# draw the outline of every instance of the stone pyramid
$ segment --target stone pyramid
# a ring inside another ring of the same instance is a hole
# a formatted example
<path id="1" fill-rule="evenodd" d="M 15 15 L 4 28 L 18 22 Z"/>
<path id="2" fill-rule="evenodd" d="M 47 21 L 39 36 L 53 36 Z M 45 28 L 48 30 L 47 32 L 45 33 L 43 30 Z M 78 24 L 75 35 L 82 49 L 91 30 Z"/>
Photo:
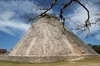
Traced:
<path id="1" fill-rule="evenodd" d="M 63 25 L 59 20 L 57 17 L 49 15 L 45 15 L 45 16 L 38 19 L 29 30 L 18 43 L 12 50 L 9 55 L 9 60 L 15 61 L 26 62 L 39 62 L 37 63 L 44 62 L 55 62 L 69 60 L 81 58 L 94 57 L 99 55 L 93 50 L 93 49 L 88 46 L 89 45 L 83 44 L 85 43 L 76 36 L 76 35 L 66 28 L 66 31 L 64 30 Z"/>

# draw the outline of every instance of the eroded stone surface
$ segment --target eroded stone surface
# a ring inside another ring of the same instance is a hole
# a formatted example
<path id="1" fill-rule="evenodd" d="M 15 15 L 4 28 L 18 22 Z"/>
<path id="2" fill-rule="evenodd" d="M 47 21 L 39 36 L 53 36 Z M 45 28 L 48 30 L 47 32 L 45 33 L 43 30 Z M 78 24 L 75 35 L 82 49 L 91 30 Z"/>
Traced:
<path id="1" fill-rule="evenodd" d="M 98 55 L 95 51 L 88 46 L 73 33 L 66 28 L 66 30 L 64 33 L 64 29 L 62 23 L 58 20 L 52 17 L 45 16 L 45 17 L 40 18 L 33 24 L 33 28 L 32 26 L 29 30 L 24 36 L 13 49 L 10 53 L 9 56 L 20 56 L 33 57 L 31 56 L 36 57 L 34 56 L 38 57 L 36 56 L 43 57 L 51 57 L 53 56 L 58 58 L 58 56 L 62 56 L 60 57 L 65 56 L 63 57 L 67 56 L 65 57 L 70 56 L 78 56 L 93 55 L 95 56 Z"/>

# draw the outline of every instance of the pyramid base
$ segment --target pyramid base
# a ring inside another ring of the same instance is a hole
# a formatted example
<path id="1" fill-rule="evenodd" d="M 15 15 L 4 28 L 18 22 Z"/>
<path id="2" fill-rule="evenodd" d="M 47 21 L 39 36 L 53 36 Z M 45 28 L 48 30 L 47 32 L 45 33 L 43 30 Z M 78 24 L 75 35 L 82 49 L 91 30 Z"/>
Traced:
<path id="1" fill-rule="evenodd" d="M 99 57 L 100 57 L 99 55 L 86 55 L 84 56 L 39 56 L 41 57 L 37 56 L 31 56 L 33 57 L 25 56 L 2 56 L 1 55 L 0 60 L 12 61 L 17 62 L 23 62 L 36 63 L 41 63 L 52 62 L 56 62 L 67 61 L 80 60 L 86 58 Z"/>

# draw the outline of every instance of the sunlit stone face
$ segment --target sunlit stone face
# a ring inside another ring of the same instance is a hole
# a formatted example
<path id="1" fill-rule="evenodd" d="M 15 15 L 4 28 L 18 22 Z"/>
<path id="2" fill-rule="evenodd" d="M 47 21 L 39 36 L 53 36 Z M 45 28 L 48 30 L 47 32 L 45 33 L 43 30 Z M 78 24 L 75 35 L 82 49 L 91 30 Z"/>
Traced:
<path id="1" fill-rule="evenodd" d="M 22 56 L 33 57 L 51 57 L 48 59 L 55 57 L 59 58 L 58 56 L 65 58 L 68 56 L 79 56 L 94 55 L 98 55 L 97 53 L 88 46 L 84 44 L 84 42 L 80 40 L 77 36 L 66 28 L 66 31 L 64 30 L 63 25 L 58 19 L 49 15 L 47 15 L 45 16 L 40 18 L 33 24 L 33 28 L 32 26 L 29 30 L 18 43 L 12 50 L 9 55 L 10 56 L 20 56 L 24 57 Z M 37 58 L 36 60 L 38 60 Z M 54 61 L 56 61 L 55 59 Z"/>

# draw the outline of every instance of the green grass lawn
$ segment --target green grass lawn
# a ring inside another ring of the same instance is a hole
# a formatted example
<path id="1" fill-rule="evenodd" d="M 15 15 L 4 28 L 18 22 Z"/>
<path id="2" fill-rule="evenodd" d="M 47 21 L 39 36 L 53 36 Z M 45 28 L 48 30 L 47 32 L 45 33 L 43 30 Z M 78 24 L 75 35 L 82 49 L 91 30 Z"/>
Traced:
<path id="1" fill-rule="evenodd" d="M 0 66 L 100 66 L 100 57 L 96 58 L 94 58 L 81 60 L 68 62 L 68 61 L 61 62 L 53 63 L 22 63 L 16 62 L 4 61 L 0 61 Z"/>

